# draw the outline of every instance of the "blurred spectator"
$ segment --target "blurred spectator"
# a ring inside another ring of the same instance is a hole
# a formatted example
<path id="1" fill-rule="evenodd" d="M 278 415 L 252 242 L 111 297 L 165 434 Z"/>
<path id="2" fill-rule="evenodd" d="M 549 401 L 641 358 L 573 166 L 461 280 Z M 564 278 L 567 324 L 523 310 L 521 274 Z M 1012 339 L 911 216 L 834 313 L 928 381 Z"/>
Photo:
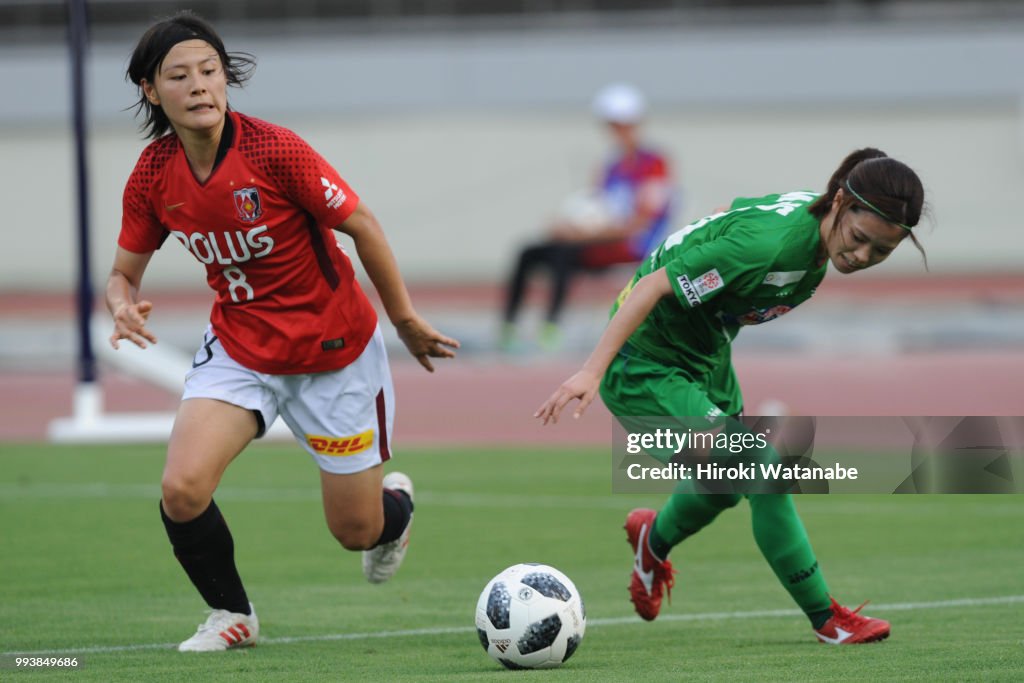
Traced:
<path id="1" fill-rule="evenodd" d="M 558 344 L 558 322 L 572 278 L 579 273 L 600 271 L 616 264 L 635 264 L 664 238 L 671 216 L 673 183 L 668 162 L 664 154 L 643 144 L 640 138 L 640 127 L 647 110 L 644 94 L 627 84 L 611 84 L 599 91 L 593 102 L 594 113 L 605 125 L 615 145 L 614 153 L 601 170 L 595 187 L 569 196 L 563 204 L 558 218 L 548 228 L 544 239 L 524 247 L 519 254 L 507 288 L 500 344 L 507 351 L 516 343 L 516 321 L 529 277 L 538 269 L 547 269 L 551 276 L 550 296 L 540 340 L 542 347 L 550 349 Z"/>

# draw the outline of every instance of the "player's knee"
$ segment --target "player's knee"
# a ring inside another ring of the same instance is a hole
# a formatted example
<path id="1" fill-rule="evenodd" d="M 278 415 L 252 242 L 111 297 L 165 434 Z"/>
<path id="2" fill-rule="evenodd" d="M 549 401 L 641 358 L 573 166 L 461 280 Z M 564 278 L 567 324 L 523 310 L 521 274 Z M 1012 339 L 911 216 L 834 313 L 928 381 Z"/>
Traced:
<path id="1" fill-rule="evenodd" d="M 181 476 L 164 475 L 161 484 L 162 504 L 166 515 L 176 521 L 187 521 L 193 519 L 205 511 L 210 502 L 210 496 L 206 489 L 197 482 Z"/>
<path id="2" fill-rule="evenodd" d="M 345 549 L 354 551 L 371 549 L 375 544 L 380 536 L 381 530 L 370 524 L 368 520 L 346 520 L 342 522 L 329 522 L 328 526 L 332 534 Z"/>

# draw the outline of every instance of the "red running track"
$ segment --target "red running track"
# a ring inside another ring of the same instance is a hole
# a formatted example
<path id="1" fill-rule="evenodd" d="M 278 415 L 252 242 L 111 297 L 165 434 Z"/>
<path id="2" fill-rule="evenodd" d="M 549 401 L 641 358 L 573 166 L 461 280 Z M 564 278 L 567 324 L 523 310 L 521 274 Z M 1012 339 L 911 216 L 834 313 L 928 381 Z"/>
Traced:
<path id="1" fill-rule="evenodd" d="M 942 353 L 844 359 L 804 357 L 782 354 L 737 356 L 736 363 L 751 415 L 766 400 L 783 401 L 794 415 L 1024 415 L 1024 351 L 980 354 Z M 576 367 L 567 363 L 536 365 L 481 364 L 478 359 L 440 363 L 433 375 L 411 362 L 397 361 L 393 366 L 397 398 L 395 444 L 421 445 L 576 444 L 611 444 L 611 417 L 598 401 L 580 421 L 565 417 L 559 424 L 543 427 L 531 417 L 534 410 Z M 0 441 L 35 441 L 44 439 L 49 420 L 70 415 L 73 381 L 71 373 L 9 372 L 0 376 Z M 122 375 L 107 372 L 102 380 L 107 411 L 174 411 L 178 397 Z"/>

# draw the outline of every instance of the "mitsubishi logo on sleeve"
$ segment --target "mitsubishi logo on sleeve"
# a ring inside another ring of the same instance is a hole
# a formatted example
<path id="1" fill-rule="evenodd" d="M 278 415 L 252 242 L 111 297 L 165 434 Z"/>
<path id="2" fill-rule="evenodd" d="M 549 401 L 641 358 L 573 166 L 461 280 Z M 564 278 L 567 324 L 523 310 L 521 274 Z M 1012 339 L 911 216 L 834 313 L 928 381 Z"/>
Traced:
<path id="1" fill-rule="evenodd" d="M 338 185 L 334 183 L 325 177 L 321 177 L 321 182 L 324 188 L 324 197 L 327 204 L 328 208 L 335 209 L 342 205 L 347 198 L 345 193 L 340 189 Z"/>

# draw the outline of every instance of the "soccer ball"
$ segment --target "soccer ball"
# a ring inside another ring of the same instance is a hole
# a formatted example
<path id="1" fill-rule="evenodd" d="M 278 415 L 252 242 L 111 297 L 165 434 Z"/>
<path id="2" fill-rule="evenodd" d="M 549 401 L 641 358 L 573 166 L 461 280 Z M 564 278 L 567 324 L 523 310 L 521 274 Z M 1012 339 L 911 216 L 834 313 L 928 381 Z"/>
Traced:
<path id="1" fill-rule="evenodd" d="M 497 575 L 486 585 L 478 600 L 475 620 L 480 643 L 491 657 L 509 669 L 553 668 L 559 666 L 575 653 L 584 635 L 586 620 L 583 602 L 574 584 L 565 574 L 547 565 L 525 563 L 511 566 Z"/>

